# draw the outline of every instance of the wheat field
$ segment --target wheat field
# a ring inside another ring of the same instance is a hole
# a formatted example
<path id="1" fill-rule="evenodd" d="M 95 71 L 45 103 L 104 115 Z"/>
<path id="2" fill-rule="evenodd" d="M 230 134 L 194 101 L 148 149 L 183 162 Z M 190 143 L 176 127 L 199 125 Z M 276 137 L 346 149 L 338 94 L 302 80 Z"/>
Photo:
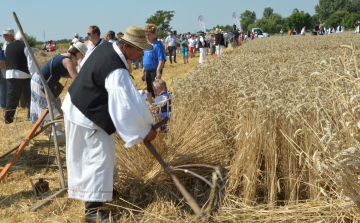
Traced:
<path id="1" fill-rule="evenodd" d="M 198 57 L 189 60 L 189 66 L 179 63 L 165 66 L 163 79 L 169 84 L 173 98 L 171 119 L 168 132 L 159 134 L 153 144 L 163 158 L 203 209 L 207 217 L 201 221 L 236 222 L 358 222 L 360 218 L 359 176 L 360 152 L 359 73 L 358 66 L 359 36 L 347 32 L 323 36 L 291 36 L 264 38 L 248 42 L 233 50 L 204 64 L 198 65 Z M 119 222 L 196 222 L 188 205 L 161 167 L 142 144 L 125 150 L 122 140 L 117 136 L 117 142 L 115 187 L 121 192 L 120 199 L 104 205 L 107 212 L 120 216 Z M 38 154 L 47 155 L 47 146 L 42 146 L 33 140 L 6 178 L 0 184 L 0 222 L 79 222 L 83 219 L 84 205 L 79 201 L 61 197 L 35 213 L 28 212 L 40 199 L 33 196 L 29 178 L 58 178 L 58 172 L 54 163 L 48 172 L 44 167 L 28 164 Z M 19 135 L 23 137 L 31 126 L 25 118 L 25 110 L 19 109 L 18 127 Z M 3 138 L 0 151 L 5 151 L 16 143 L 4 127 L 0 125 Z M 135 86 L 140 90 L 146 87 L 140 79 L 140 71 L 136 69 L 133 73 Z M 39 63 L 43 64 L 55 53 L 36 53 Z M 59 180 L 49 182 L 51 190 L 59 187 Z M 47 136 L 43 135 L 35 140 L 46 140 Z M 10 130 L 16 135 L 16 130 L 10 125 Z M 11 156 L 1 159 L 1 165 Z M 188 172 L 193 172 L 203 177 L 196 177 Z M 53 148 L 50 154 L 54 155 Z"/>

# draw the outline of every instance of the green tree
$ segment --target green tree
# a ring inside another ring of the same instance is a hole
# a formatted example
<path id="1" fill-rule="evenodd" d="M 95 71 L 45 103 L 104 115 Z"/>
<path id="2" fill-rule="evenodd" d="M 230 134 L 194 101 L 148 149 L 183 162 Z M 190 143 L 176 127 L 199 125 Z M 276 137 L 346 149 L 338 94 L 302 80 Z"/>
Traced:
<path id="1" fill-rule="evenodd" d="M 352 0 L 350 1 L 349 12 L 352 13 L 358 13 L 359 15 L 360 11 L 360 0 Z"/>
<path id="2" fill-rule="evenodd" d="M 328 27 L 329 25 L 335 28 L 336 26 L 337 28 L 337 23 L 342 23 L 343 18 L 345 18 L 348 14 L 349 13 L 345 10 L 341 10 L 343 11 L 337 11 L 331 14 L 329 18 L 325 20 L 325 27 Z M 343 24 L 342 24 L 343 26 L 345 25 Z"/>
<path id="3" fill-rule="evenodd" d="M 225 26 L 221 25 L 222 26 L 218 25 L 212 28 L 212 30 L 215 30 L 217 28 L 222 30 L 223 31 L 229 32 L 230 31 L 233 29 L 232 26 L 228 25 Z"/>
<path id="4" fill-rule="evenodd" d="M 349 14 L 344 17 L 343 18 L 341 23 L 344 27 L 349 29 L 354 28 L 355 28 L 354 25 L 355 24 L 360 20 L 360 15 L 357 13 L 351 13 Z"/>
<path id="5" fill-rule="evenodd" d="M 298 12 L 294 9 L 294 11 L 290 16 L 285 19 L 285 23 L 283 27 L 283 29 L 289 29 L 293 30 L 293 29 L 297 24 L 300 29 L 305 26 L 306 26 L 307 29 L 312 28 L 312 19 L 309 13 L 304 13 L 304 11 Z"/>
<path id="6" fill-rule="evenodd" d="M 257 19 L 255 23 L 254 24 L 250 24 L 248 28 L 250 30 L 253 28 L 259 28 L 265 32 L 270 33 L 278 33 L 281 29 L 284 22 L 284 20 L 281 16 L 281 15 L 277 13 L 272 13 L 268 18 L 264 17 L 260 19 Z"/>
<path id="7" fill-rule="evenodd" d="M 321 16 L 319 17 L 323 20 L 324 20 L 328 19 L 331 15 L 337 11 L 344 11 L 342 10 L 348 11 L 349 8 L 351 8 L 351 4 L 352 5 L 350 0 L 319 0 L 319 4 L 315 6 L 315 12 Z"/>
<path id="8" fill-rule="evenodd" d="M 251 29 L 249 30 L 249 25 L 254 24 L 256 19 L 256 13 L 254 11 L 252 12 L 248 10 L 245 11 L 245 12 L 240 15 L 240 20 L 242 28 L 243 26 L 243 31 L 247 31 L 251 31 Z"/>
<path id="9" fill-rule="evenodd" d="M 33 36 L 28 36 L 28 39 L 27 40 L 30 46 L 32 47 L 36 45 L 36 41 L 37 42 L 35 37 Z"/>
<path id="10" fill-rule="evenodd" d="M 264 10 L 263 15 L 263 19 L 269 19 L 272 14 L 273 16 L 273 12 L 274 13 L 272 8 L 270 7 L 266 7 Z"/>
<path id="11" fill-rule="evenodd" d="M 162 37 L 167 35 L 168 32 L 172 30 L 172 28 L 170 25 L 170 23 L 172 19 L 174 16 L 175 11 L 169 11 L 157 10 L 155 14 L 146 19 L 146 24 L 155 24 L 157 27 L 158 36 Z"/>
<path id="12" fill-rule="evenodd" d="M 317 22 L 319 21 L 320 17 L 320 15 L 319 14 L 315 14 L 312 16 L 311 17 L 310 22 L 311 20 L 311 24 L 313 27 L 316 23 Z"/>

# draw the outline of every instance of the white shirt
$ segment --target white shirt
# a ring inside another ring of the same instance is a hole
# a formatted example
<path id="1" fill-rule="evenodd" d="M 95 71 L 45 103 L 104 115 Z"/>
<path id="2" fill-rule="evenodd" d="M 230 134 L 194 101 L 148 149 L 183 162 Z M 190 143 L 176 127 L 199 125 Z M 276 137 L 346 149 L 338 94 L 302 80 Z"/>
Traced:
<path id="1" fill-rule="evenodd" d="M 198 39 L 200 39 L 201 44 L 205 44 L 205 40 L 202 36 Z"/>
<path id="2" fill-rule="evenodd" d="M 189 46 L 191 47 L 195 47 L 196 41 L 195 39 L 190 39 L 188 40 L 189 42 Z"/>
<path id="3" fill-rule="evenodd" d="M 305 35 L 306 34 L 306 30 L 303 28 L 301 31 L 301 35 Z"/>
<path id="4" fill-rule="evenodd" d="M 355 32 L 353 33 L 360 33 L 360 26 L 359 24 L 356 28 Z"/>
<path id="5" fill-rule="evenodd" d="M 28 51 L 26 47 L 24 49 L 24 53 L 27 59 L 27 64 L 30 74 L 24 72 L 19 70 L 7 70 L 6 73 L 6 79 L 16 78 L 19 79 L 24 79 L 31 78 L 33 74 L 36 70 L 35 66 Z"/>
<path id="6" fill-rule="evenodd" d="M 86 53 L 80 64 L 80 67 L 82 67 L 88 58 L 96 47 L 96 45 L 94 48 L 91 44 L 91 41 L 89 41 L 87 47 L 88 48 Z M 100 39 L 100 43 L 97 46 L 101 44 L 104 42 L 104 39 Z"/>
<path id="7" fill-rule="evenodd" d="M 327 34 L 330 34 L 334 32 L 335 31 L 333 27 L 332 27 L 328 29 Z"/>
<path id="8" fill-rule="evenodd" d="M 117 131 L 125 142 L 125 147 L 128 148 L 143 141 L 150 131 L 151 127 L 155 122 L 153 118 L 146 102 L 139 93 L 133 84 L 131 78 L 127 69 L 115 69 L 117 70 L 112 71 L 105 80 L 105 87 L 108 93 L 108 99 L 109 113 Z M 102 129 L 82 114 L 78 109 L 71 101 L 70 95 L 68 92 L 62 106 L 63 111 L 67 116 L 68 120 L 78 125 L 95 130 L 99 130 Z M 125 57 L 115 43 L 113 43 L 113 47 L 126 66 L 128 69 L 128 67 Z"/>
<path id="9" fill-rule="evenodd" d="M 168 36 L 165 41 L 165 43 L 167 44 L 167 48 L 168 47 L 176 46 L 177 41 L 175 36 Z"/>
<path id="10" fill-rule="evenodd" d="M 79 42 L 78 38 L 74 38 L 71 42 L 73 42 L 74 44 L 78 42 Z"/>
<path id="11" fill-rule="evenodd" d="M 336 32 L 337 33 L 342 33 L 344 30 L 343 26 L 339 26 L 338 25 Z M 340 27 L 341 27 L 341 31 L 339 31 Z"/>

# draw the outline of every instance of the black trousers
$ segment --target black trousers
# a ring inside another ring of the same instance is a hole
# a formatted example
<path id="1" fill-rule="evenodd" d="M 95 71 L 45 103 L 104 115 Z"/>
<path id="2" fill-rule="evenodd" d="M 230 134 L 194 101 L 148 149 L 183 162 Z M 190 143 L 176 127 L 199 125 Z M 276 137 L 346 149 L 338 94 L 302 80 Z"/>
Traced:
<path id="1" fill-rule="evenodd" d="M 154 71 L 146 71 L 146 77 L 147 91 L 151 93 L 153 98 L 154 96 L 155 98 L 155 96 L 153 88 L 153 83 L 155 80 L 156 74 L 156 70 L 152 70 Z M 162 70 L 160 72 L 162 75 Z"/>
<path id="2" fill-rule="evenodd" d="M 174 46 L 170 46 L 168 47 L 169 55 L 170 63 L 172 63 L 172 56 L 171 58 L 172 54 L 174 57 L 174 62 L 176 62 L 176 47 Z"/>
<path id="3" fill-rule="evenodd" d="M 21 79 L 11 78 L 13 79 L 7 79 L 7 98 L 5 118 L 8 123 L 12 123 L 15 113 L 15 111 L 19 103 L 20 98 L 22 93 L 24 94 L 25 106 L 27 107 L 28 111 L 28 118 L 29 116 L 30 111 L 31 95 L 31 88 L 30 81 L 31 83 L 31 78 Z"/>

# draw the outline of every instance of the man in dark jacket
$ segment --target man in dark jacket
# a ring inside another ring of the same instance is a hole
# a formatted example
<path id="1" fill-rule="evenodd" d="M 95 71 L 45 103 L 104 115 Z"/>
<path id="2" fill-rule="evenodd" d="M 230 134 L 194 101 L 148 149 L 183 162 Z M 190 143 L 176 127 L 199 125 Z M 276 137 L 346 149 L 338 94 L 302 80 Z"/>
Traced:
<path id="1" fill-rule="evenodd" d="M 8 44 L 6 48 L 5 54 L 6 58 L 6 76 L 8 91 L 7 93 L 6 110 L 4 118 L 7 123 L 12 123 L 15 112 L 22 93 L 24 94 L 25 104 L 28 110 L 28 119 L 30 111 L 31 91 L 30 83 L 31 79 L 31 75 L 35 72 L 35 67 L 33 63 L 29 53 L 24 43 L 20 32 L 18 32 L 15 37 L 15 41 Z M 26 39 L 28 35 L 25 33 Z"/>

